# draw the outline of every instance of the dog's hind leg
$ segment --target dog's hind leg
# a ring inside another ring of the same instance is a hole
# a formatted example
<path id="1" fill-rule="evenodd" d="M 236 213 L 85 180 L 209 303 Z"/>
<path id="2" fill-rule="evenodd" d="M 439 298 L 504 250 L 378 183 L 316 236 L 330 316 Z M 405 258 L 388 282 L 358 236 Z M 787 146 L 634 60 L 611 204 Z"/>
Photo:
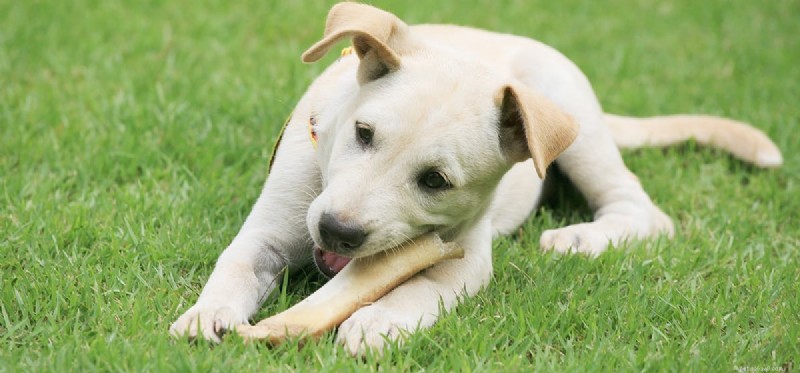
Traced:
<path id="1" fill-rule="evenodd" d="M 641 238 L 663 233 L 672 234 L 673 228 L 671 221 L 659 208 L 655 206 L 639 184 L 637 178 L 626 169 L 616 147 L 664 146 L 692 139 L 703 145 L 709 145 L 731 152 L 734 156 L 760 167 L 778 167 L 783 162 L 780 150 L 764 133 L 748 124 L 724 118 L 694 115 L 678 115 L 649 118 L 630 118 L 606 114 L 602 119 L 598 115 L 582 122 L 581 134 L 572 146 L 557 161 L 596 210 L 595 222 L 580 224 L 544 232 L 541 241 L 541 247 L 564 251 L 601 252 L 608 243 L 616 244 L 627 238 Z"/>
<path id="2" fill-rule="evenodd" d="M 639 239 L 662 234 L 672 235 L 673 231 L 672 221 L 651 200 L 640 184 L 637 178 L 627 169 L 607 127 L 602 122 L 602 116 L 584 116 L 581 121 L 581 131 L 577 139 L 556 161 L 564 172 L 582 193 L 595 213 L 593 222 L 577 224 L 562 228 L 545 231 L 540 240 L 540 244 L 543 249 L 553 249 L 560 252 L 579 252 L 596 255 L 604 251 L 610 243 L 615 245 L 628 239 Z"/>
<path id="3" fill-rule="evenodd" d="M 562 55 L 548 49 L 532 49 L 519 54 L 512 63 L 516 77 L 554 102 L 580 125 L 578 135 L 570 146 L 560 154 L 556 160 L 560 170 L 573 182 L 595 212 L 594 221 L 546 231 L 542 235 L 539 244 L 545 250 L 553 249 L 560 252 L 578 252 L 595 255 L 605 251 L 609 244 L 617 244 L 628 239 L 651 237 L 660 234 L 672 234 L 672 222 L 650 199 L 635 176 L 625 166 L 610 130 L 604 123 L 603 111 L 586 76 L 571 62 Z"/>
<path id="4" fill-rule="evenodd" d="M 544 249 L 552 249 L 562 252 L 579 252 L 595 255 L 601 253 L 611 244 L 616 244 L 628 239 L 651 237 L 662 233 L 671 234 L 673 227 L 670 219 L 655 206 L 636 178 L 625 166 L 610 130 L 605 124 L 602 109 L 587 78 L 570 60 L 553 50 L 532 45 L 530 49 L 520 52 L 511 63 L 515 77 L 551 100 L 567 113 L 579 124 L 580 129 L 573 143 L 562 152 L 555 161 L 560 169 L 586 198 L 590 206 L 595 212 L 595 221 L 546 231 L 541 235 L 540 246 Z"/>
<path id="5" fill-rule="evenodd" d="M 170 333 L 176 336 L 202 337 L 214 341 L 219 341 L 223 331 L 233 326 L 246 322 L 275 287 L 276 281 L 284 269 L 305 265 L 311 258 L 310 249 L 312 244 L 305 221 L 308 206 L 321 189 L 319 171 L 308 132 L 309 110 L 304 108 L 302 101 L 284 132 L 268 177 L 260 196 L 239 233 L 221 255 L 196 304 L 176 320 L 170 328 Z"/>

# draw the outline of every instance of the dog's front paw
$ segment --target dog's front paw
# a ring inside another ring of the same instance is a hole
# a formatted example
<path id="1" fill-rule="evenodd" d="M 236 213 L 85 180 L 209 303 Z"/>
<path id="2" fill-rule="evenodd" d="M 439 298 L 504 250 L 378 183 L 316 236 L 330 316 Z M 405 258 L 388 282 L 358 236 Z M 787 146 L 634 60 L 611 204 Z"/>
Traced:
<path id="1" fill-rule="evenodd" d="M 387 344 L 394 342 L 402 343 L 408 335 L 422 326 L 422 316 L 397 311 L 374 304 L 362 308 L 357 311 L 341 324 L 338 330 L 337 341 L 343 345 L 348 352 L 355 356 L 362 356 L 368 351 L 381 355 Z"/>
<path id="2" fill-rule="evenodd" d="M 226 306 L 217 306 L 202 304 L 198 303 L 189 309 L 170 326 L 169 333 L 175 337 L 187 337 L 191 339 L 195 338 L 199 336 L 207 340 L 219 343 L 223 334 L 228 330 L 232 330 L 237 325 L 247 322 L 247 317 Z"/>
<path id="3" fill-rule="evenodd" d="M 586 254 L 592 256 L 597 256 L 606 250 L 611 240 L 603 231 L 598 229 L 593 223 L 583 223 L 545 231 L 540 238 L 540 247 L 544 250 L 553 250 L 560 253 L 577 253 Z"/>

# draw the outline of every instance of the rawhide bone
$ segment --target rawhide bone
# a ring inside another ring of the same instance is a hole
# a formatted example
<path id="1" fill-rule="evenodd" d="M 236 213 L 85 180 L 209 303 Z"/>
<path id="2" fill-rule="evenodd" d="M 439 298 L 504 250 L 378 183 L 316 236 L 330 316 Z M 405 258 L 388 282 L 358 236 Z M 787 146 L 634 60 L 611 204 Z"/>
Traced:
<path id="1" fill-rule="evenodd" d="M 254 325 L 243 324 L 236 327 L 236 332 L 247 340 L 264 339 L 275 346 L 288 339 L 300 337 L 317 339 L 326 332 L 334 329 L 358 309 L 377 300 L 402 283 L 421 271 L 443 260 L 462 258 L 464 254 L 463 248 L 453 243 L 443 243 L 437 234 L 427 234 L 401 246 L 368 257 L 353 259 L 337 275 L 308 297 L 287 310 L 263 320 Z"/>

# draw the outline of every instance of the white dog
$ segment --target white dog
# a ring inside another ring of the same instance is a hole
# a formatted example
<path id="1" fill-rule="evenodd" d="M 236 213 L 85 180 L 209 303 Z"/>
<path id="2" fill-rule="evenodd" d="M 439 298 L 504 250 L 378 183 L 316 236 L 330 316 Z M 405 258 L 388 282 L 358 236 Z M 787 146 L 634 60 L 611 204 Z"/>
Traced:
<path id="1" fill-rule="evenodd" d="M 395 340 L 406 333 L 433 325 L 442 305 L 446 311 L 457 305 L 459 297 L 473 295 L 487 284 L 492 274 L 492 237 L 514 231 L 537 206 L 547 166 L 554 161 L 587 199 L 595 213 L 594 221 L 545 231 L 540 240 L 541 249 L 596 255 L 628 239 L 643 239 L 673 232 L 672 222 L 649 198 L 634 175 L 624 166 L 618 147 L 662 146 L 693 138 L 699 143 L 718 147 L 763 168 L 782 164 L 781 152 L 763 133 L 741 122 L 706 116 L 677 116 L 637 119 L 604 114 L 585 75 L 568 59 L 552 48 L 531 39 L 456 26 L 432 25 L 409 26 L 390 13 L 363 4 L 341 3 L 330 10 L 323 39 L 303 54 L 303 62 L 317 61 L 340 40 L 351 39 L 355 54 L 345 55 L 330 67 L 306 91 L 285 128 L 263 191 L 238 235 L 223 253 L 196 303 L 171 326 L 171 333 L 219 341 L 222 331 L 247 322 L 274 287 L 282 271 L 305 266 L 314 260 L 323 272 L 334 275 L 350 258 L 365 256 L 394 247 L 431 230 L 465 248 L 465 258 L 441 263 L 410 279 L 373 304 L 361 308 L 339 327 L 338 338 L 350 352 L 358 354 L 368 349 L 381 350 L 388 339 Z"/>

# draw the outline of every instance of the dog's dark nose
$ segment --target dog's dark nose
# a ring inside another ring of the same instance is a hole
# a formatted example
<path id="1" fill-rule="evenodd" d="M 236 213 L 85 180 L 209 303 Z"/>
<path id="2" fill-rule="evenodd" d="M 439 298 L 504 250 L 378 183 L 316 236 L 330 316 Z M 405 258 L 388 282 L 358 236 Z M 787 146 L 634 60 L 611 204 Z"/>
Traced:
<path id="1" fill-rule="evenodd" d="M 348 221 L 343 221 L 337 218 L 332 214 L 324 213 L 321 218 L 318 226 L 321 239 L 325 249 L 338 253 L 345 254 L 351 252 L 362 244 L 366 238 L 367 234 L 361 226 Z"/>

